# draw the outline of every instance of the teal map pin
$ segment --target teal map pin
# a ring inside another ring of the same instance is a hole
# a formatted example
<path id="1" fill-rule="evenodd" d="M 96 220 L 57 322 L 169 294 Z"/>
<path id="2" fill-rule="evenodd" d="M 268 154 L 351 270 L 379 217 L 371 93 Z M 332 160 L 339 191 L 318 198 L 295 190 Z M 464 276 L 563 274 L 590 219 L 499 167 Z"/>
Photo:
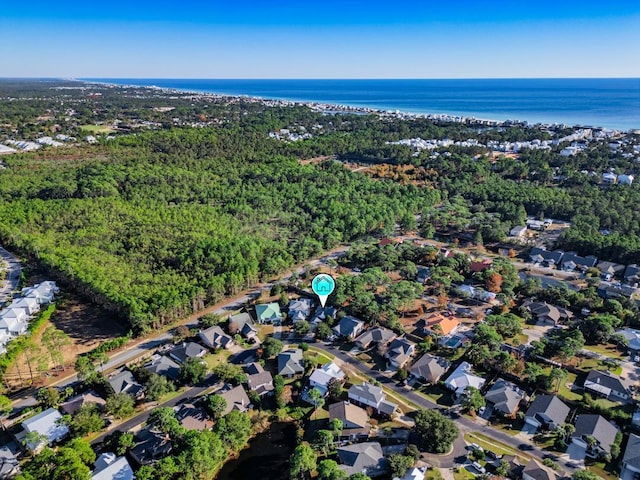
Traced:
<path id="1" fill-rule="evenodd" d="M 312 281 L 312 289 L 316 295 L 318 295 L 322 307 L 324 308 L 327 299 L 330 294 L 334 291 L 335 287 L 335 281 L 330 275 L 326 274 L 318 274 Z"/>

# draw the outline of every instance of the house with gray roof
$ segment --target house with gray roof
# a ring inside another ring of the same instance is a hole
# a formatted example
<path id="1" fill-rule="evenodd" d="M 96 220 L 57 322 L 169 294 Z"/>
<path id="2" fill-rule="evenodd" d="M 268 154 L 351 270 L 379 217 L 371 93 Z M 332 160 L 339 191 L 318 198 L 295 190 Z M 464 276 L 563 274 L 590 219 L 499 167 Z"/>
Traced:
<path id="1" fill-rule="evenodd" d="M 282 314 L 278 303 L 273 302 L 273 303 L 264 304 L 260 304 L 255 306 L 256 313 L 256 317 L 259 324 L 280 324 L 282 320 Z"/>
<path id="2" fill-rule="evenodd" d="M 522 471 L 522 480 L 556 480 L 557 476 L 552 470 L 541 464 L 534 459 L 532 459 L 524 468 Z"/>
<path id="3" fill-rule="evenodd" d="M 207 351 L 204 347 L 197 343 L 193 342 L 187 342 L 189 343 L 184 343 L 180 346 L 174 348 L 169 354 L 173 359 L 182 364 L 189 358 L 201 358 L 206 355 Z"/>
<path id="4" fill-rule="evenodd" d="M 223 413 L 224 416 L 234 410 L 237 410 L 241 412 L 246 412 L 250 407 L 250 401 L 243 387 L 239 385 L 231 389 L 218 393 L 223 397 L 227 403 L 225 411 Z"/>
<path id="5" fill-rule="evenodd" d="M 345 316 L 339 321 L 337 325 L 333 327 L 333 331 L 336 336 L 340 336 L 349 338 L 354 339 L 361 333 L 364 327 L 364 323 L 363 321 L 351 316 Z"/>
<path id="6" fill-rule="evenodd" d="M 485 395 L 485 400 L 488 406 L 491 406 L 495 412 L 508 417 L 514 417 L 518 410 L 520 403 L 526 394 L 514 384 L 499 378 Z"/>
<path id="7" fill-rule="evenodd" d="M 616 436 L 619 430 L 616 426 L 600 415 L 592 414 L 580 414 L 575 421 L 575 430 L 572 436 L 572 443 L 586 450 L 587 455 L 594 457 L 598 457 L 603 454 L 610 454 L 612 445 L 615 441 Z M 595 445 L 590 445 L 589 438 L 591 438 L 595 441 Z"/>
<path id="8" fill-rule="evenodd" d="M 294 323 L 305 320 L 306 322 L 311 314 L 314 302 L 310 299 L 301 297 L 301 298 L 291 300 L 288 307 L 288 318 Z"/>
<path id="9" fill-rule="evenodd" d="M 631 393 L 627 384 L 622 378 L 605 371 L 591 370 L 584 383 L 584 389 L 594 394 L 602 396 L 612 401 L 623 402 L 627 402 L 631 397 Z"/>
<path id="10" fill-rule="evenodd" d="M 538 395 L 531 404 L 525 414 L 525 422 L 537 428 L 543 427 L 548 430 L 553 430 L 558 426 L 564 423 L 570 412 L 570 407 L 567 405 L 555 395 Z"/>
<path id="11" fill-rule="evenodd" d="M 631 432 L 621 464 L 620 480 L 634 480 L 640 477 L 640 436 L 639 436 Z"/>
<path id="12" fill-rule="evenodd" d="M 144 367 L 146 370 L 153 374 L 162 375 L 174 380 L 178 380 L 180 373 L 180 365 L 166 355 L 157 355 L 156 353 Z"/>
<path id="13" fill-rule="evenodd" d="M 562 260 L 565 252 L 561 250 L 549 251 L 545 249 L 534 247 L 530 252 L 529 258 L 532 263 L 550 267 L 560 264 Z"/>
<path id="14" fill-rule="evenodd" d="M 130 395 L 136 400 L 141 399 L 144 395 L 144 387 L 136 380 L 131 371 L 125 369 L 122 371 L 109 378 L 108 381 L 115 394 L 126 393 Z"/>
<path id="15" fill-rule="evenodd" d="M 364 443 L 350 445 L 338 448 L 337 452 L 339 460 L 339 468 L 350 476 L 356 473 L 363 473 L 371 478 L 385 474 L 388 470 L 389 466 L 388 461 L 383 454 L 381 445 L 377 442 L 366 442 Z"/>
<path id="16" fill-rule="evenodd" d="M 245 371 L 247 374 L 247 384 L 249 389 L 257 393 L 260 397 L 272 394 L 274 389 L 273 382 L 273 377 L 269 371 L 265 371 L 259 363 L 251 363 L 245 367 Z"/>
<path id="17" fill-rule="evenodd" d="M 622 336 L 627 340 L 628 344 L 627 348 L 632 361 L 636 361 L 634 357 L 640 356 L 640 330 L 629 328 L 625 328 L 616 331 L 615 333 Z"/>
<path id="18" fill-rule="evenodd" d="M 250 341 L 255 343 L 257 340 L 258 331 L 252 318 L 248 312 L 244 312 L 239 314 L 230 316 L 228 322 L 228 326 L 229 332 L 233 335 L 239 334 Z"/>
<path id="19" fill-rule="evenodd" d="M 431 384 L 437 383 L 444 374 L 451 366 L 451 362 L 441 357 L 428 354 L 425 354 L 414 363 L 409 370 L 411 376 L 416 379 Z"/>
<path id="20" fill-rule="evenodd" d="M 601 261 L 595 266 L 601 273 L 601 278 L 606 281 L 609 281 L 613 278 L 617 276 L 621 276 L 625 269 L 625 265 L 615 263 L 606 261 Z"/>
<path id="21" fill-rule="evenodd" d="M 634 286 L 608 282 L 601 282 L 598 286 L 596 291 L 599 296 L 606 299 L 614 299 L 622 297 L 626 297 L 629 298 L 638 293 L 640 290 Z"/>
<path id="22" fill-rule="evenodd" d="M 232 347 L 234 343 L 233 338 L 225 333 L 219 325 L 215 325 L 204 330 L 201 330 L 198 335 L 203 344 L 213 350 L 221 349 L 228 349 Z"/>
<path id="23" fill-rule="evenodd" d="M 369 418 L 366 411 L 360 407 L 347 401 L 342 401 L 329 405 L 329 420 L 338 419 L 342 421 L 343 427 L 341 434 L 341 438 L 349 438 L 351 441 L 359 438 L 368 438 L 370 430 L 369 422 Z"/>
<path id="24" fill-rule="evenodd" d="M 529 300 L 524 302 L 522 306 L 534 316 L 535 316 L 538 322 L 554 325 L 564 322 L 573 317 L 573 313 L 566 309 L 549 304 L 545 302 L 534 302 Z"/>
<path id="25" fill-rule="evenodd" d="M 359 405 L 367 406 L 371 407 L 380 414 L 390 416 L 394 414 L 398 408 L 397 405 L 386 400 L 386 396 L 383 391 L 382 388 L 366 382 L 364 382 L 360 385 L 352 385 L 348 391 L 348 396 L 349 400 Z"/>
<path id="26" fill-rule="evenodd" d="M 17 458 L 18 448 L 16 442 L 0 447 L 0 478 L 5 479 L 12 478 L 20 473 L 20 466 Z"/>
<path id="27" fill-rule="evenodd" d="M 374 344 L 378 346 L 385 346 L 394 340 L 397 336 L 392 330 L 382 327 L 375 327 L 367 330 L 356 338 L 355 341 L 356 345 L 361 349 L 367 349 Z"/>
<path id="28" fill-rule="evenodd" d="M 484 378 L 471 374 L 472 368 L 470 363 L 462 361 L 456 368 L 447 378 L 444 383 L 445 387 L 455 392 L 456 396 L 459 397 L 464 394 L 465 390 L 469 387 L 474 387 L 480 390 L 486 381 Z"/>
<path id="29" fill-rule="evenodd" d="M 73 415 L 84 406 L 91 405 L 96 405 L 100 409 L 104 408 L 107 402 L 94 391 L 92 390 L 73 397 L 65 402 L 60 404 L 59 407 L 65 414 Z"/>
<path id="30" fill-rule="evenodd" d="M 591 255 L 584 257 L 577 255 L 576 252 L 568 252 L 563 255 L 562 261 L 562 269 L 566 271 L 571 271 L 578 270 L 585 271 L 589 268 L 595 267 L 598 261 L 597 257 Z"/>
<path id="31" fill-rule="evenodd" d="M 624 274 L 624 280 L 626 284 L 631 285 L 640 283 L 640 267 L 636 264 L 631 264 L 626 267 Z"/>
<path id="32" fill-rule="evenodd" d="M 389 366 L 394 369 L 400 369 L 410 360 L 415 351 L 415 344 L 404 337 L 397 338 L 390 343 L 384 357 L 389 360 Z"/>
<path id="33" fill-rule="evenodd" d="M 148 465 L 156 461 L 169 455 L 172 450 L 172 443 L 169 437 L 165 434 L 151 427 L 145 427 L 138 432 L 135 436 L 136 444 L 129 452 L 132 458 L 140 465 Z"/>
<path id="34" fill-rule="evenodd" d="M 278 354 L 277 360 L 278 366 L 278 374 L 284 377 L 292 377 L 292 376 L 304 373 L 303 357 L 303 353 L 301 349 L 288 349 Z"/>

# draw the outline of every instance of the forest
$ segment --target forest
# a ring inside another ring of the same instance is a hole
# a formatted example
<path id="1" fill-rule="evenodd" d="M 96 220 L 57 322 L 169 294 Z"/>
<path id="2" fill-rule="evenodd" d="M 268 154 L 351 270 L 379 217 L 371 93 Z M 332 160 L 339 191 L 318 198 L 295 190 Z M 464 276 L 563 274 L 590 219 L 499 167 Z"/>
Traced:
<path id="1" fill-rule="evenodd" d="M 399 185 L 390 181 L 377 181 L 351 172 L 331 162 L 320 165 L 301 165 L 297 160 L 278 151 L 276 142 L 258 134 L 231 128 L 217 129 L 180 129 L 129 136 L 111 142 L 98 154 L 78 160 L 49 158 L 46 154 L 14 156 L 6 160 L 7 169 L 0 176 L 0 234 L 5 244 L 32 255 L 92 299 L 129 320 L 136 331 L 142 331 L 187 314 L 311 256 L 368 233 L 391 231 L 397 219 L 407 212 L 416 213 L 441 201 L 438 191 Z"/>

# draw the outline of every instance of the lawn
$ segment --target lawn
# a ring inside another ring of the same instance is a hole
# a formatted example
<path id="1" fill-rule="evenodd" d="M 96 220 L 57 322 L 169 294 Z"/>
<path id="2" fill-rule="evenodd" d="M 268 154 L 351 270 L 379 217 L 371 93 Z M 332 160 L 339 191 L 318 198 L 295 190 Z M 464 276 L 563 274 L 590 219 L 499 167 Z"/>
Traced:
<path id="1" fill-rule="evenodd" d="M 80 125 L 80 129 L 87 133 L 94 134 L 106 134 L 111 133 L 115 130 L 113 127 L 105 125 L 92 125 L 88 124 L 86 125 Z"/>
<path id="2" fill-rule="evenodd" d="M 593 358 L 589 358 L 579 357 L 577 367 L 587 372 L 593 370 L 606 370 L 616 375 L 620 375 L 622 372 L 622 367 L 623 366 L 619 365 L 614 368 L 611 368 L 610 363 L 597 359 Z"/>
<path id="3" fill-rule="evenodd" d="M 571 387 L 566 386 L 575 384 L 577 377 L 575 373 L 568 372 L 566 379 L 561 383 L 558 393 L 559 396 L 569 401 L 578 401 L 582 399 L 582 394 L 580 393 L 571 391 Z"/>
<path id="4" fill-rule="evenodd" d="M 221 363 L 227 363 L 229 358 L 231 354 L 228 350 L 222 350 L 211 354 L 207 354 L 203 359 L 207 365 L 208 369 L 211 370 L 216 366 Z"/>
<path id="5" fill-rule="evenodd" d="M 454 480 L 470 480 L 475 479 L 475 475 L 470 472 L 466 469 L 462 467 L 457 467 L 453 472 L 453 474 Z M 424 478 L 435 478 L 434 474 L 433 476 L 429 477 L 427 472 L 427 477 Z"/>
<path id="6" fill-rule="evenodd" d="M 439 405 L 446 406 L 451 406 L 454 404 L 451 393 L 450 391 L 438 385 L 422 385 L 414 391 L 418 392 L 423 395 L 430 400 L 435 403 Z"/>
<path id="7" fill-rule="evenodd" d="M 610 344 L 603 345 L 599 344 L 597 345 L 585 345 L 584 349 L 615 359 L 620 360 L 625 360 L 626 356 L 619 350 L 616 345 Z"/>
<path id="8" fill-rule="evenodd" d="M 611 466 L 602 462 L 597 462 L 591 463 L 591 460 L 586 460 L 586 468 L 600 477 L 607 480 L 615 480 L 619 477 L 611 472 Z"/>

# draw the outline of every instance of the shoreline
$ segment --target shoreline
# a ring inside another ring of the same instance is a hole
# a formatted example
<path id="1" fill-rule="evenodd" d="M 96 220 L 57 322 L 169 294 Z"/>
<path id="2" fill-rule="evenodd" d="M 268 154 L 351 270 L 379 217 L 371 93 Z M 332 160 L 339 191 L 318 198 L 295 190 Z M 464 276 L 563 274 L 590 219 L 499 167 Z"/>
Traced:
<path id="1" fill-rule="evenodd" d="M 215 98 L 224 99 L 246 100 L 260 102 L 265 105 L 276 102 L 282 106 L 299 105 L 305 106 L 316 111 L 334 113 L 370 114 L 383 117 L 388 116 L 405 119 L 412 119 L 423 118 L 431 120 L 458 123 L 469 123 L 490 126 L 519 125 L 529 128 L 586 128 L 627 134 L 636 132 L 640 132 L 640 127 L 623 129 L 576 123 L 570 124 L 559 122 L 536 122 L 520 119 L 503 119 L 480 118 L 470 114 L 451 113 L 419 112 L 404 111 L 399 109 L 387 109 L 375 106 L 355 105 L 348 105 L 336 103 L 331 103 L 314 100 L 303 100 L 273 97 L 267 98 L 262 96 L 246 94 L 235 94 L 197 90 L 186 88 L 163 87 L 151 84 L 147 85 L 116 83 L 105 81 L 81 79 L 71 79 L 85 84 L 124 88 L 144 88 L 158 91 L 169 94 L 174 93 L 204 96 L 211 96 Z"/>

